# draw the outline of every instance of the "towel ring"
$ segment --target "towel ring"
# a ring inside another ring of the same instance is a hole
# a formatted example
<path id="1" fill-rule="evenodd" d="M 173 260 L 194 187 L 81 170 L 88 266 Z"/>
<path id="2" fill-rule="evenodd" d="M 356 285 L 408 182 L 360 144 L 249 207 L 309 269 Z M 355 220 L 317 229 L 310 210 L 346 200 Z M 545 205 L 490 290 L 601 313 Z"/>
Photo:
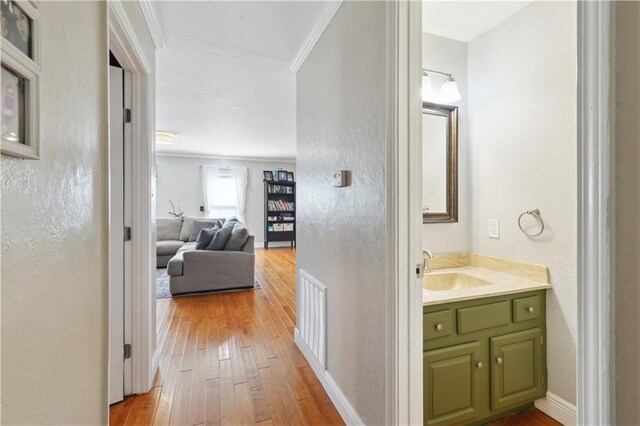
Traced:
<path id="1" fill-rule="evenodd" d="M 523 212 L 518 218 L 518 225 L 520 229 L 523 233 L 529 237 L 535 237 L 541 235 L 543 232 L 545 227 L 543 219 L 541 218 L 541 214 L 539 209 L 534 209 L 532 210 Z M 523 229 L 521 222 L 523 216 L 528 215 L 533 216 L 535 220 L 540 224 L 540 230 L 534 234 L 530 234 Z"/>

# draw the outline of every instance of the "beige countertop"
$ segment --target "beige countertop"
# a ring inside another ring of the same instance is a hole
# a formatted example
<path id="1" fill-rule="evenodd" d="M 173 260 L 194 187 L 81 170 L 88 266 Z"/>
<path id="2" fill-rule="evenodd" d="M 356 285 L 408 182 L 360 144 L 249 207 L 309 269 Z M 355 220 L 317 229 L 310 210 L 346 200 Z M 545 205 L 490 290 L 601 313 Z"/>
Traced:
<path id="1" fill-rule="evenodd" d="M 492 284 L 483 286 L 464 288 L 457 288 L 449 290 L 439 291 L 432 291 L 423 288 L 423 306 L 435 305 L 439 304 L 484 298 L 508 294 L 518 293 L 550 288 L 552 285 L 546 282 L 529 279 L 525 277 L 476 266 L 464 266 L 458 267 L 437 269 L 425 274 L 425 278 L 430 275 L 444 274 L 449 273 L 459 273 L 468 275 L 488 282 Z"/>

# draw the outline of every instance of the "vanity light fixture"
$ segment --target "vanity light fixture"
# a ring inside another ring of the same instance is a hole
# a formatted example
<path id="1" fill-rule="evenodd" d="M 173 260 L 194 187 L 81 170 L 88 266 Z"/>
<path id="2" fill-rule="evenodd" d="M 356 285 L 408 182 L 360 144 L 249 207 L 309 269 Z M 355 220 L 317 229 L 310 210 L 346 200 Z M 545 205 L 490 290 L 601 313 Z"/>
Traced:
<path id="1" fill-rule="evenodd" d="M 171 145 L 173 144 L 173 140 L 175 135 L 171 133 L 158 131 L 160 132 L 156 132 L 155 139 L 156 144 L 161 145 Z"/>
<path id="2" fill-rule="evenodd" d="M 452 76 L 452 74 L 423 68 L 422 73 L 423 77 L 422 96 L 423 101 L 426 101 L 438 103 L 444 103 L 455 102 L 461 99 L 461 96 L 456 83 Z M 434 91 L 431 80 L 429 73 L 443 76 L 448 78 L 441 89 L 439 94 Z"/>

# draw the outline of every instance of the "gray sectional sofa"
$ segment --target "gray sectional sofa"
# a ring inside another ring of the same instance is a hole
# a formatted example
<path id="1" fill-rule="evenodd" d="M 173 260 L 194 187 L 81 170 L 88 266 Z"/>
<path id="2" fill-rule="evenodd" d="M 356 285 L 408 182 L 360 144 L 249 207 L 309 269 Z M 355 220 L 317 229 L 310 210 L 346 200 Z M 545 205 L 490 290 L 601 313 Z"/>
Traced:
<path id="1" fill-rule="evenodd" d="M 182 218 L 157 218 L 157 268 L 167 267 L 167 272 L 170 277 L 170 291 L 172 295 L 228 289 L 253 287 L 255 282 L 254 236 L 250 236 L 240 251 L 220 251 L 195 250 L 197 235 L 203 225 L 203 218 L 186 217 Z M 211 221 L 220 220 L 224 223 L 224 219 L 206 219 Z"/>

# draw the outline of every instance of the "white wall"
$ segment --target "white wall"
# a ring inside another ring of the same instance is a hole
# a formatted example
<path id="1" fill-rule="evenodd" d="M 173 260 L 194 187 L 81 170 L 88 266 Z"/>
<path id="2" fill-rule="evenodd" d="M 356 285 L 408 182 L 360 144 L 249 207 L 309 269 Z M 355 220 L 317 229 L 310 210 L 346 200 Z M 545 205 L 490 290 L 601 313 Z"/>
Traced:
<path id="1" fill-rule="evenodd" d="M 327 370 L 365 424 L 380 425 L 386 423 L 385 345 L 386 253 L 386 164 L 387 158 L 386 123 L 386 18 L 384 2 L 344 2 L 297 74 L 298 247 L 297 252 L 298 268 L 306 271 L 327 287 Z M 331 172 L 339 168 L 351 171 L 351 185 L 336 189 L 331 182 Z"/>
<path id="2" fill-rule="evenodd" d="M 615 269 L 615 334 L 616 425 L 640 425 L 640 305 L 640 264 L 638 260 L 640 256 L 640 193 L 640 143 L 640 81 L 638 77 L 640 70 L 640 2 L 616 2 L 616 33 L 615 37 L 616 73 L 615 141 L 616 157 L 616 182 L 615 253 L 616 258 Z"/>
<path id="3" fill-rule="evenodd" d="M 577 278 L 576 274 L 577 202 L 576 68 L 577 64 L 576 4 L 572 2 L 534 2 L 515 15 L 469 43 L 468 52 L 469 92 L 469 124 L 472 252 L 549 266 L 553 288 L 547 292 L 548 356 L 549 391 L 571 403 L 576 404 Z M 517 221 L 520 212 L 539 207 L 546 225 L 545 233 L 539 238 L 529 239 L 518 230 Z M 500 219 L 500 239 L 489 239 L 487 235 L 488 220 L 492 218 Z"/>
<path id="4" fill-rule="evenodd" d="M 107 49 L 106 2 L 39 2 L 42 21 L 41 161 L 22 160 L 5 156 L 1 157 L 2 241 L 2 287 L 1 291 L 2 355 L 2 424 L 105 424 L 107 420 L 107 281 L 106 276 L 107 172 Z"/>
<path id="5" fill-rule="evenodd" d="M 468 110 L 467 47 L 467 43 L 452 40 L 426 33 L 423 33 L 422 42 L 422 58 L 423 67 L 453 74 L 462 97 L 459 101 L 450 104 L 458 107 L 458 154 L 458 204 L 459 214 L 458 223 L 435 224 L 423 224 L 423 246 L 436 253 L 445 253 L 459 251 L 468 251 L 470 247 L 470 220 L 469 193 L 468 141 L 467 134 Z M 436 79 L 439 87 L 445 81 L 434 75 L 431 79 Z"/>
<path id="6" fill-rule="evenodd" d="M 171 207 L 168 200 L 172 200 L 176 207 L 180 206 L 187 216 L 201 216 L 205 215 L 198 208 L 204 204 L 202 187 L 201 166 L 221 166 L 244 167 L 249 168 L 246 207 L 245 214 L 247 227 L 254 236 L 256 243 L 264 243 L 264 197 L 263 170 L 276 170 L 280 168 L 293 172 L 297 180 L 295 163 L 283 162 L 271 162 L 231 160 L 190 157 L 182 157 L 158 155 L 156 161 L 158 173 L 156 215 L 158 217 L 168 217 Z"/>

